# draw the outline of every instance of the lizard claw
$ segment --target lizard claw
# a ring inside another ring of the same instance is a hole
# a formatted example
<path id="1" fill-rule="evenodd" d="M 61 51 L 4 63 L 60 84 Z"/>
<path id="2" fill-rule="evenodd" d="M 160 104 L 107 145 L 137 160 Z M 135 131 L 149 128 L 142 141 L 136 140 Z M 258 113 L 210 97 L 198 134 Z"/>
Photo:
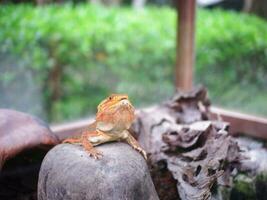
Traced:
<path id="1" fill-rule="evenodd" d="M 86 151 L 90 154 L 88 155 L 92 157 L 95 159 L 99 159 L 103 157 L 103 153 L 102 152 L 95 149 L 91 149 Z"/>
<path id="2" fill-rule="evenodd" d="M 146 161 L 147 159 L 147 153 L 144 151 L 146 150 L 144 150 L 140 147 L 133 147 L 139 152 L 140 152 L 145 159 Z"/>
<path id="3" fill-rule="evenodd" d="M 143 156 L 145 159 L 146 161 L 147 159 L 147 153 L 142 149 L 140 152 Z"/>

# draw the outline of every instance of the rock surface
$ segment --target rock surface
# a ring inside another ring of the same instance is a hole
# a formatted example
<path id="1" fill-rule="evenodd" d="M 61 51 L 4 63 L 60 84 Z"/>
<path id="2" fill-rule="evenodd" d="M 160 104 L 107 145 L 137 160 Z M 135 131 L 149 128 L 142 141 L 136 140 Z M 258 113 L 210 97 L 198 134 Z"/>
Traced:
<path id="1" fill-rule="evenodd" d="M 0 109 L 0 171 L 6 160 L 11 158 L 26 150 L 32 149 L 37 147 L 46 146 L 51 146 L 57 144 L 59 141 L 56 135 L 54 135 L 48 126 L 44 122 L 37 118 L 26 113 L 19 112 L 14 110 L 6 109 Z"/>
<path id="2" fill-rule="evenodd" d="M 46 156 L 42 164 L 39 175 L 38 188 L 38 200 L 76 200 L 76 199 L 91 200 L 155 200 L 159 199 L 157 195 L 144 158 L 136 151 L 131 148 L 128 144 L 120 143 L 115 142 L 98 146 L 97 149 L 103 152 L 103 157 L 99 160 L 95 160 L 86 153 L 81 146 L 68 144 L 59 145 L 52 149 Z"/>

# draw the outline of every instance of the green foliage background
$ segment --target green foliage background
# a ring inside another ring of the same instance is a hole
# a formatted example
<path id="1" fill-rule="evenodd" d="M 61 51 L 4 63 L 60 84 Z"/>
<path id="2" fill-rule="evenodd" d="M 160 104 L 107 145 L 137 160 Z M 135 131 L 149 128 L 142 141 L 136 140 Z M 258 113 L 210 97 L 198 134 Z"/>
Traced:
<path id="1" fill-rule="evenodd" d="M 173 81 L 174 81 L 173 73 L 175 61 L 175 32 L 176 16 L 175 11 L 169 8 L 162 8 L 148 7 L 141 11 L 137 11 L 130 8 L 105 8 L 81 4 L 76 6 L 70 5 L 54 5 L 43 7 L 35 7 L 30 5 L 0 6 L 0 74 L 0 106 L 13 108 L 33 113 L 54 122 L 65 120 L 76 119 L 94 112 L 97 104 L 107 95 L 115 92 L 128 93 L 135 106 L 144 106 L 170 97 L 174 91 Z M 251 113 L 267 115 L 267 23 L 256 17 L 238 13 L 216 10 L 210 11 L 198 10 L 197 30 L 196 75 L 196 83 L 201 83 L 208 87 L 211 99 L 217 104 Z M 32 87 L 38 87 L 30 94 L 40 96 L 44 109 L 40 109 L 33 102 L 28 106 L 20 102 L 31 102 L 29 95 L 22 95 L 11 106 L 8 102 L 8 97 L 13 88 L 18 87 L 16 91 L 23 91 Z M 54 98 L 51 83 L 51 73 L 56 66 L 60 69 L 60 81 L 58 85 L 61 92 Z M 32 81 L 22 88 L 22 83 L 29 79 L 29 75 Z M 49 113 L 43 114 L 45 110 Z"/>

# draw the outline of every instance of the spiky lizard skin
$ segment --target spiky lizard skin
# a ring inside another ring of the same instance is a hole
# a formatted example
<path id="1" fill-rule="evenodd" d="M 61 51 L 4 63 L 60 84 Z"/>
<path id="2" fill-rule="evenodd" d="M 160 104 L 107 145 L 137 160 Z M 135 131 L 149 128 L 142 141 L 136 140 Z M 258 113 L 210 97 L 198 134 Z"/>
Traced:
<path id="1" fill-rule="evenodd" d="M 82 132 L 81 136 L 77 137 L 69 138 L 63 141 L 63 143 L 81 144 L 89 154 L 91 156 L 96 159 L 103 157 L 103 153 L 95 149 L 94 146 L 105 143 L 113 141 L 119 141 L 123 140 L 130 144 L 133 148 L 141 153 L 146 160 L 147 158 L 146 152 L 141 148 L 139 144 L 131 134 L 130 135 L 129 129 L 135 118 L 134 109 L 127 95 L 119 94 L 112 94 L 100 103 L 97 108 L 97 112 L 95 122 L 90 125 L 86 130 Z"/>

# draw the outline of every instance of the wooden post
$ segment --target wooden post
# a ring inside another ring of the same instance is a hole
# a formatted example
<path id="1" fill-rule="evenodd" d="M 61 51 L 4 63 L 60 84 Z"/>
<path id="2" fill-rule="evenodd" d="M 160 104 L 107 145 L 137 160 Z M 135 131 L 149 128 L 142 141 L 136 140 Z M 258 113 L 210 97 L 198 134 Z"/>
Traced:
<path id="1" fill-rule="evenodd" d="M 176 80 L 176 88 L 183 91 L 190 91 L 193 86 L 193 69 L 195 56 L 194 49 L 195 22 L 196 0 L 177 0 L 178 13 L 177 28 L 177 43 L 176 66 L 175 76 Z"/>

